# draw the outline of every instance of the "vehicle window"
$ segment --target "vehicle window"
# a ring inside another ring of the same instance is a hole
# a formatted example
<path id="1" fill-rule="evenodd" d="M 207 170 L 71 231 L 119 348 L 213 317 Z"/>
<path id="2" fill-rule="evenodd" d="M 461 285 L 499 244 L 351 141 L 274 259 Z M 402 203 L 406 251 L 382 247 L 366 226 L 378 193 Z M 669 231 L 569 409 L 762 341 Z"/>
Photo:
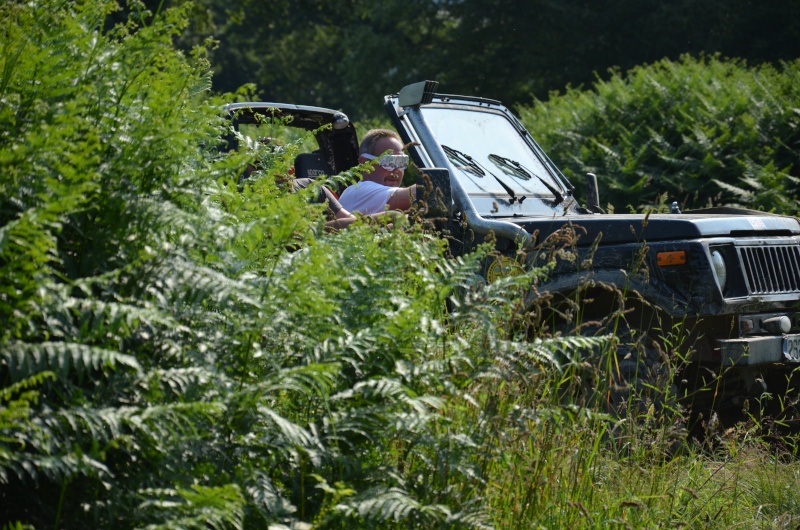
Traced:
<path id="1" fill-rule="evenodd" d="M 255 124 L 239 124 L 239 131 L 242 135 L 255 141 L 267 138 L 271 138 L 273 143 L 280 145 L 299 144 L 298 152 L 311 152 L 319 148 L 319 146 L 312 132 L 294 127 L 290 127 L 282 123 L 269 123 L 268 121 L 257 125 Z"/>
<path id="2" fill-rule="evenodd" d="M 483 193 L 509 195 L 508 188 L 521 195 L 555 196 L 552 190 L 560 187 L 513 125 L 503 114 L 482 109 L 477 110 L 447 107 L 425 106 L 423 112 L 426 122 L 453 165 L 459 170 L 459 177 L 468 193 Z"/>

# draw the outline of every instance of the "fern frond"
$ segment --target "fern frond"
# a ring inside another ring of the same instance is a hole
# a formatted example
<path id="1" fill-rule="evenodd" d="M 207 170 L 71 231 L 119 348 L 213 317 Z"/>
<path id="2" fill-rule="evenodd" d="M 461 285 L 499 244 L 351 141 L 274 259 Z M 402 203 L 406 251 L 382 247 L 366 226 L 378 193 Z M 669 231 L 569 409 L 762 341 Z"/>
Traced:
<path id="1" fill-rule="evenodd" d="M 266 377 L 264 381 L 257 382 L 241 392 L 264 396 L 270 396 L 283 392 L 291 392 L 301 396 L 328 396 L 335 386 L 340 375 L 341 367 L 338 363 L 314 363 L 296 367 L 282 368 Z"/>
<path id="2" fill-rule="evenodd" d="M 331 402 L 350 400 L 356 397 L 365 399 L 369 403 L 380 403 L 384 401 L 405 405 L 415 412 L 421 414 L 429 413 L 431 409 L 437 409 L 443 406 L 443 400 L 432 396 L 417 397 L 411 389 L 396 379 L 384 378 L 377 378 L 356 383 L 354 387 L 331 396 Z"/>
<path id="3" fill-rule="evenodd" d="M 126 336 L 132 333 L 138 326 L 167 327 L 175 327 L 174 318 L 163 311 L 147 303 L 143 304 L 101 300 L 96 298 L 84 299 L 78 299 L 70 297 L 65 299 L 63 307 L 73 313 L 78 321 L 81 331 L 85 334 L 96 334 L 102 336 L 108 333 L 115 335 Z M 91 286 L 98 285 L 103 286 L 104 282 L 92 277 L 91 281 L 84 280 L 80 282 L 80 287 L 91 293 Z"/>
<path id="4" fill-rule="evenodd" d="M 2 388 L 0 388 L 0 403 L 10 401 L 12 397 L 24 392 L 40 387 L 48 381 L 56 380 L 56 375 L 51 371 L 43 371 L 32 375 Z"/>
<path id="5" fill-rule="evenodd" d="M 252 502 L 265 519 L 273 520 L 271 519 L 285 520 L 289 518 L 296 512 L 296 508 L 288 499 L 283 496 L 269 476 L 263 470 L 256 470 L 246 488 L 246 491 Z"/>
<path id="6" fill-rule="evenodd" d="M 401 488 L 389 488 L 387 489 L 372 489 L 367 491 L 355 498 L 337 507 L 348 516 L 361 518 L 372 523 L 396 522 L 407 521 L 412 518 L 418 521 L 424 521 L 429 525 L 434 525 L 446 519 L 449 512 L 441 505 L 424 505 L 415 499 Z"/>
<path id="7" fill-rule="evenodd" d="M 277 446 L 282 446 L 290 448 L 297 448 L 313 452 L 320 448 L 320 442 L 311 432 L 291 421 L 275 411 L 265 406 L 260 406 L 257 411 L 277 427 L 280 437 L 272 442 Z"/>
<path id="8" fill-rule="evenodd" d="M 255 308 L 261 307 L 258 293 L 249 285 L 226 275 L 211 268 L 199 265 L 188 260 L 178 258 L 171 261 L 158 271 L 159 285 L 166 287 L 173 285 L 180 286 L 180 290 L 173 291 L 172 295 L 178 298 L 172 303 L 184 304 L 189 307 L 195 307 L 202 304 L 221 309 L 227 307 L 235 305 L 243 305 Z M 165 291 L 170 294 L 171 289 Z"/>
<path id="9" fill-rule="evenodd" d="M 203 388 L 216 379 L 216 375 L 206 368 L 198 367 L 183 368 L 155 369 L 148 372 L 147 379 L 152 382 L 161 386 L 169 389 L 173 397 L 183 397 L 192 395 L 193 391 L 198 390 Z"/>
<path id="10" fill-rule="evenodd" d="M 123 367 L 139 372 L 141 368 L 135 357 L 114 351 L 78 343 L 56 342 L 29 343 L 19 341 L 8 344 L 0 353 L 0 359 L 8 368 L 12 380 L 19 381 L 39 372 L 50 371 L 58 374 L 63 379 L 72 373 L 82 376 L 108 368 L 112 369 Z"/>
<path id="11" fill-rule="evenodd" d="M 54 482 L 64 481 L 76 476 L 96 477 L 110 479 L 112 475 L 108 468 L 102 463 L 86 455 L 77 452 L 68 454 L 51 456 L 47 455 L 39 456 L 25 453 L 11 455 L 0 451 L 0 483 L 7 484 L 10 479 L 10 475 L 14 475 L 17 479 L 24 482 L 31 481 L 35 482 L 44 479 Z"/>
<path id="12" fill-rule="evenodd" d="M 195 485 L 188 489 L 175 489 L 169 490 L 147 489 L 140 490 L 139 494 L 146 499 L 138 505 L 138 519 L 144 515 L 164 521 L 163 523 L 150 524 L 144 527 L 149 530 L 242 530 L 244 521 L 244 497 L 236 485 L 230 484 L 225 486 L 213 487 Z"/>
<path id="13" fill-rule="evenodd" d="M 181 437 L 198 435 L 198 428 L 221 418 L 228 408 L 221 402 L 192 402 L 190 403 L 175 403 L 167 405 L 152 406 L 141 409 L 132 410 L 128 422 L 130 427 L 153 440 L 169 440 L 176 436 Z"/>

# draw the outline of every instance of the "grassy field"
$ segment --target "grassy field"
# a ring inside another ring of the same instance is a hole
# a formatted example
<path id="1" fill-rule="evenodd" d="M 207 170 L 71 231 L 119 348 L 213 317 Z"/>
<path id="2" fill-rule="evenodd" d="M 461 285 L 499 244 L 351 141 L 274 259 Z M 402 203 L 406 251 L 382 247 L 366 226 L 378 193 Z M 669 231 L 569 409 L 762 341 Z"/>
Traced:
<path id="1" fill-rule="evenodd" d="M 656 429 L 650 423 L 631 425 L 642 418 L 631 418 L 616 438 L 606 430 L 607 423 L 588 417 L 586 411 L 579 411 L 568 421 L 543 421 L 528 425 L 526 435 L 509 436 L 507 431 L 501 436 L 503 457 L 491 464 L 491 478 L 487 492 L 498 528 L 718 528 L 796 528 L 800 518 L 800 508 L 796 493 L 800 478 L 800 465 L 794 451 L 774 441 L 765 441 L 755 434 L 759 430 L 755 424 L 748 429 L 744 424 L 724 432 L 703 444 L 683 438 L 673 427 Z"/>

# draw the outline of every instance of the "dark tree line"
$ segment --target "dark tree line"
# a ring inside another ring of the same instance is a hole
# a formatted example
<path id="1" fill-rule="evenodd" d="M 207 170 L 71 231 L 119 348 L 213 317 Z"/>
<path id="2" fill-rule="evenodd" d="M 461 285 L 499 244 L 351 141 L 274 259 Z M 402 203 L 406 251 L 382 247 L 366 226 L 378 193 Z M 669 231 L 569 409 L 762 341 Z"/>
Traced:
<path id="1" fill-rule="evenodd" d="M 379 115 L 382 96 L 421 79 L 438 79 L 444 92 L 481 95 L 498 99 L 509 105 L 530 103 L 534 98 L 545 99 L 549 92 L 592 83 L 598 76 L 606 78 L 611 68 L 623 70 L 665 58 L 676 59 L 682 54 L 713 54 L 744 59 L 751 64 L 800 58 L 800 0 L 582 0 L 387 0 L 379 3 L 363 0 L 238 0 L 200 0 L 186 42 L 192 44 L 210 36 L 220 43 L 212 55 L 215 90 L 227 92 L 253 82 L 259 99 L 338 107 L 357 118 Z"/>

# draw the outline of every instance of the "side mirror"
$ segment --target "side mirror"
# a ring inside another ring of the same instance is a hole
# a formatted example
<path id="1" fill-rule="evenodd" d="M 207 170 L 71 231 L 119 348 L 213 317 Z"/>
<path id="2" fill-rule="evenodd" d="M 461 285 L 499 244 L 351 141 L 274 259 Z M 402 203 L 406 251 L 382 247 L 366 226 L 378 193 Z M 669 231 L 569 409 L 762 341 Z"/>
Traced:
<path id="1" fill-rule="evenodd" d="M 591 173 L 587 173 L 586 176 L 587 200 L 587 209 L 594 213 L 606 213 L 600 206 L 599 201 L 599 191 L 596 174 Z"/>
<path id="2" fill-rule="evenodd" d="M 444 168 L 421 168 L 417 183 L 417 193 L 415 203 L 420 205 L 426 212 L 426 217 L 449 217 L 452 212 L 452 197 L 449 170 Z"/>

